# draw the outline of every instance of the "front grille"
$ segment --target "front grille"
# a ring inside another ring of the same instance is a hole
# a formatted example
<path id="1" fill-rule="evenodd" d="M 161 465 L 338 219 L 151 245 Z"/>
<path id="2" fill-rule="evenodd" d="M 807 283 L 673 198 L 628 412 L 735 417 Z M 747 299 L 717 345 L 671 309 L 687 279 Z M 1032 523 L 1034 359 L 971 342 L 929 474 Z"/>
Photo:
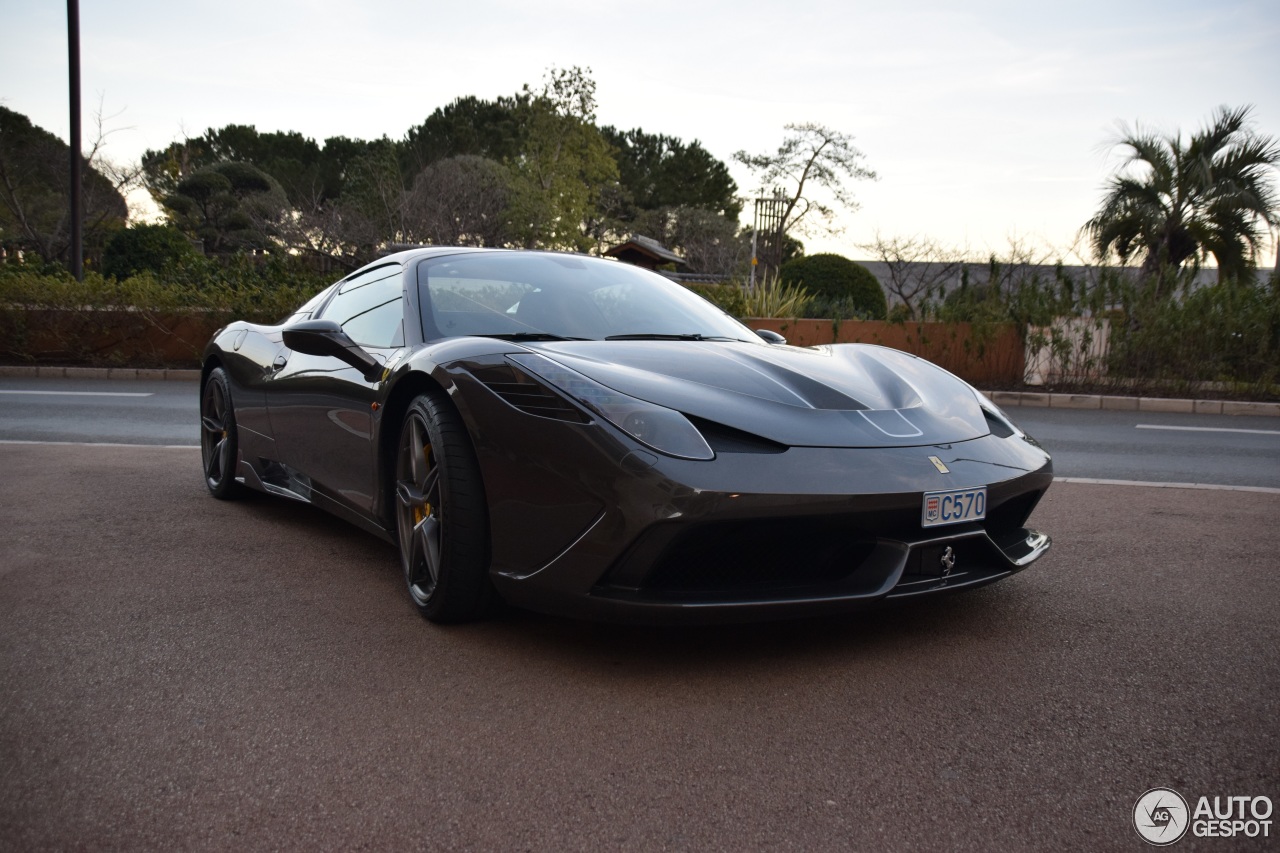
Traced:
<path id="1" fill-rule="evenodd" d="M 790 597 L 801 598 L 879 594 L 903 558 L 909 559 L 899 593 L 912 589 L 972 585 L 1008 572 L 1010 565 L 1000 550 L 1027 537 L 1024 522 L 1042 493 L 1032 492 L 1006 499 L 989 511 L 986 521 L 922 530 L 919 504 L 863 510 L 848 515 L 768 518 L 700 523 L 676 534 L 660 525 L 648 532 L 600 582 L 600 592 L 656 600 L 724 600 L 751 601 Z M 942 558 L 948 545 L 957 561 L 949 578 L 943 578 Z M 980 534 L 984 528 L 995 542 Z"/>
<path id="2" fill-rule="evenodd" d="M 523 412 L 536 416 L 577 423 L 588 423 L 590 418 L 554 391 L 511 365 L 503 364 L 474 369 L 473 373 L 483 384 L 509 404 Z"/>
<path id="3" fill-rule="evenodd" d="M 937 581 L 964 579 L 979 565 L 985 566 L 992 562 L 989 545 L 985 539 L 970 536 L 971 538 L 915 547 L 909 554 L 899 586 L 910 586 Z"/>
<path id="4" fill-rule="evenodd" d="M 808 520 L 750 521 L 703 525 L 680 536 L 667 546 L 641 584 L 647 592 L 689 595 L 710 594 L 749 597 L 754 593 L 796 592 L 843 583 L 850 580 L 874 549 L 875 542 L 858 530 L 822 521 Z"/>
<path id="5" fill-rule="evenodd" d="M 890 593 L 889 598 L 904 597 L 947 589 L 955 589 L 978 585 L 1007 575 L 1011 568 L 1007 560 L 986 536 L 961 536 L 955 539 L 914 546 L 910 551 L 901 577 Z"/>

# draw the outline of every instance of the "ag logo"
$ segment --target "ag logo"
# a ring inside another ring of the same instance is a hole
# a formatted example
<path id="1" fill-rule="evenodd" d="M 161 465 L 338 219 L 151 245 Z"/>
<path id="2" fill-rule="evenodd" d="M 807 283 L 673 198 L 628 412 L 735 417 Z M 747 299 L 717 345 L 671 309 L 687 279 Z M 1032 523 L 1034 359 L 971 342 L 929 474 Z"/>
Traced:
<path id="1" fill-rule="evenodd" d="M 1157 846 L 1164 846 L 1172 844 L 1182 838 L 1188 828 L 1190 816 L 1186 801 L 1179 793 L 1167 788 L 1153 788 L 1144 793 L 1138 800 L 1133 810 L 1133 821 L 1138 834 L 1147 842 Z"/>

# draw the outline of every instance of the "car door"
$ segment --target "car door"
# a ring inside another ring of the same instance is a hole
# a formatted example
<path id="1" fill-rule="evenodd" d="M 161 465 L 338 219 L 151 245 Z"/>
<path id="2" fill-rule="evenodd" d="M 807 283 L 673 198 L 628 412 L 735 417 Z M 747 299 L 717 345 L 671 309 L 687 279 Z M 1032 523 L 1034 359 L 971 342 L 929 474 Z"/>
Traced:
<path id="1" fill-rule="evenodd" d="M 260 461 L 277 461 L 277 456 L 266 401 L 270 381 L 284 363 L 287 353 L 282 340 L 281 329 L 290 323 L 311 318 L 326 301 L 336 284 L 321 291 L 277 326 L 250 325 L 232 337 L 231 353 L 224 353 L 224 364 L 227 368 L 234 396 L 240 448 L 245 457 Z"/>
<path id="2" fill-rule="evenodd" d="M 302 486 L 310 488 L 312 500 L 329 500 L 368 516 L 372 510 L 375 483 L 372 405 L 376 398 L 377 383 L 367 382 L 358 370 L 330 356 L 315 356 L 288 350 L 268 386 L 267 405 L 280 459 Z M 364 271 L 340 283 L 330 300 L 318 313 L 318 318 L 338 321 L 348 335 L 384 364 L 404 345 L 404 276 L 401 264 L 392 263 Z"/>

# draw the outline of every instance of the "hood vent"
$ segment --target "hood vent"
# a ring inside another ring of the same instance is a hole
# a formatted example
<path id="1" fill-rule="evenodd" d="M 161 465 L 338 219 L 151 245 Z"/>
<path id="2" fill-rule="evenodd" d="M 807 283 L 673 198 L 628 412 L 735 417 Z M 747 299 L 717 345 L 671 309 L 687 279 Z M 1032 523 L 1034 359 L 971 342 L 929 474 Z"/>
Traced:
<path id="1" fill-rule="evenodd" d="M 992 434 L 1000 438 L 1008 438 L 1014 435 L 1014 431 L 1010 427 L 1004 420 L 996 416 L 984 407 L 982 410 L 987 424 Z"/>
<path id="2" fill-rule="evenodd" d="M 691 416 L 686 416 L 703 436 L 713 451 L 717 453 L 735 453 L 778 454 L 789 450 L 787 446 L 753 434 L 711 421 Z"/>

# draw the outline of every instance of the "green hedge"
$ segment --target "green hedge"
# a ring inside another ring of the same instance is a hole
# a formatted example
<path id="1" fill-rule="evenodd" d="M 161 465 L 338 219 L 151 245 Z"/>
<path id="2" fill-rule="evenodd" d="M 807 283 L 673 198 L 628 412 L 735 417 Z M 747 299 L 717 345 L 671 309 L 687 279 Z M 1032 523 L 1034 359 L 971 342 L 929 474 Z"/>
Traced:
<path id="1" fill-rule="evenodd" d="M 1113 375 L 1150 379 L 1175 388 L 1197 382 L 1214 382 L 1250 386 L 1254 396 L 1275 396 L 1280 386 L 1280 291 L 1273 285 L 1248 286 L 1234 282 L 1227 282 L 1201 288 L 1174 299 L 1157 299 L 1137 288 L 1114 322 L 1108 364 Z"/>
<path id="2" fill-rule="evenodd" d="M 1075 278 L 1061 265 L 1053 273 L 1006 276 L 993 263 L 991 279 L 1001 283 L 968 285 L 948 295 L 930 314 L 943 322 L 1015 322 L 1022 329 L 1030 350 L 1045 349 L 1066 375 L 1072 365 L 1087 365 L 1094 360 L 1105 369 L 1099 377 L 1066 387 L 1091 392 L 1146 393 L 1165 396 L 1237 397 L 1261 400 L 1280 399 L 1280 280 L 1251 276 L 1244 280 L 1229 279 L 1207 286 L 1198 281 L 1194 270 L 1171 271 L 1158 278 L 1141 279 L 1134 271 L 1115 268 L 1092 268 Z M 1045 331 L 1063 318 L 1090 332 L 1079 339 L 1076 348 Z M 1101 334 L 1104 324 L 1109 328 L 1109 345 L 1099 358 L 1088 353 L 1093 335 Z"/>
<path id="3" fill-rule="evenodd" d="M 835 311 L 846 317 L 862 317 L 870 319 L 883 319 L 887 312 L 887 301 L 880 283 L 867 268 L 840 255 L 822 253 L 800 257 L 783 264 L 780 271 L 780 280 L 783 284 L 800 285 L 815 299 L 811 310 Z"/>
<path id="4" fill-rule="evenodd" d="M 196 255 L 167 266 L 162 274 L 143 272 L 120 279 L 89 271 L 80 282 L 59 266 L 36 261 L 0 264 L 0 359 L 11 363 L 33 362 L 41 356 L 33 346 L 35 337 L 55 335 L 58 359 L 87 364 L 158 366 L 146 363 L 146 351 L 134 351 L 124 342 L 114 350 L 103 351 L 102 341 L 125 339 L 141 325 L 158 326 L 185 315 L 198 315 L 202 325 L 222 325 L 235 319 L 264 323 L 276 323 L 339 276 L 318 275 L 290 257 L 257 258 L 241 255 L 222 263 Z"/>
<path id="5" fill-rule="evenodd" d="M 189 309 L 220 313 L 232 318 L 261 322 L 275 322 L 340 276 L 317 275 L 291 257 L 273 257 L 262 260 L 248 256 L 236 256 L 223 263 L 193 255 L 167 266 L 162 274 L 145 271 L 119 279 L 89 271 L 80 283 L 60 266 L 38 262 L 0 264 L 0 303 L 6 311 L 24 308 L 66 310 L 125 308 L 166 312 Z"/>

